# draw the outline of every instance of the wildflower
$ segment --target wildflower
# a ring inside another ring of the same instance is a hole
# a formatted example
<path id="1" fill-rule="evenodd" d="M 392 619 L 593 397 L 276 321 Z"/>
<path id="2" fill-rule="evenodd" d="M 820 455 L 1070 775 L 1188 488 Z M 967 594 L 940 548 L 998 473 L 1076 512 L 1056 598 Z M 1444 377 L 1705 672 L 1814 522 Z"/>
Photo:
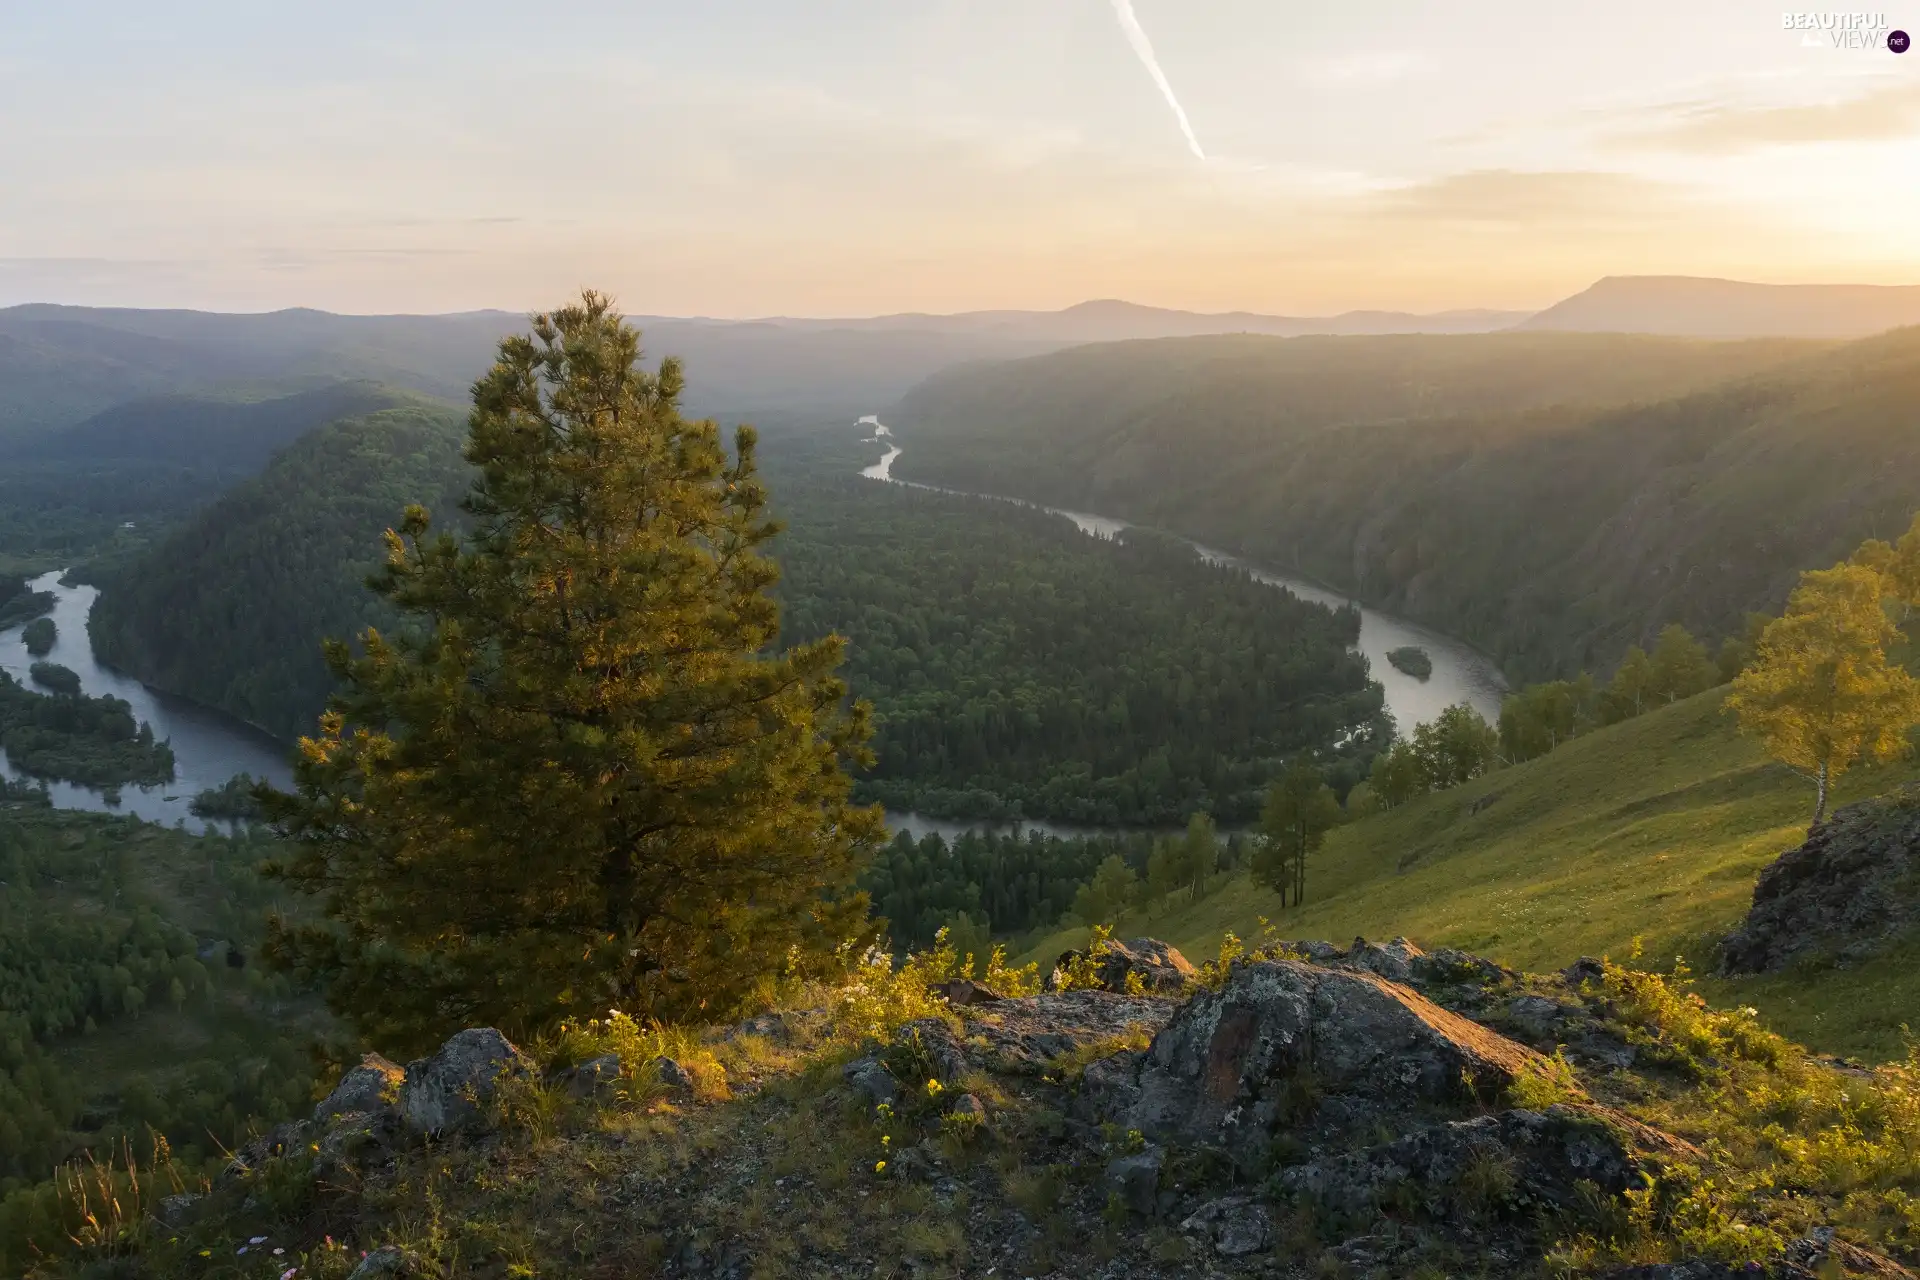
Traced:
<path id="1" fill-rule="evenodd" d="M 269 1238 L 265 1236 L 257 1236 L 249 1239 L 248 1246 L 257 1246 L 266 1243 Z"/>
<path id="2" fill-rule="evenodd" d="M 887 1161 L 881 1160 L 874 1165 L 874 1171 L 876 1174 L 884 1172 L 887 1167 Z"/>
<path id="3" fill-rule="evenodd" d="M 936 1096 L 942 1092 L 942 1086 L 937 1079 L 929 1079 L 926 1084 L 926 1089 L 929 1096 Z"/>
<path id="4" fill-rule="evenodd" d="M 293 1280 L 297 1273 L 298 1266 L 289 1268 L 280 1276 L 279 1280 Z"/>

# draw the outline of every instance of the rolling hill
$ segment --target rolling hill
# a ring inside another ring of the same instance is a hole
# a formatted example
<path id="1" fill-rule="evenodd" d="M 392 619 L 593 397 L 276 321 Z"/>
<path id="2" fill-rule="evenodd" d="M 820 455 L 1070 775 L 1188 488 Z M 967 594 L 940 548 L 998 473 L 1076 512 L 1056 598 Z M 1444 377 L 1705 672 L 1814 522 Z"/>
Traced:
<path id="1" fill-rule="evenodd" d="M 1213 954 L 1226 930 L 1257 938 L 1265 916 L 1284 939 L 1411 938 L 1424 947 L 1456 946 L 1535 972 L 1564 966 L 1583 955 L 1627 956 L 1640 938 L 1650 967 L 1667 967 L 1684 954 L 1698 971 L 1710 968 L 1715 945 L 1747 912 L 1757 871 L 1804 838 L 1812 790 L 1735 731 L 1720 689 L 1578 738 L 1553 753 L 1336 829 L 1312 863 L 1305 906 L 1283 911 L 1274 895 L 1239 876 L 1157 918 L 1130 917 L 1121 929 L 1169 939 L 1197 960 Z M 1757 1006 L 1768 1025 L 1819 1050 L 1887 1058 L 1904 1053 L 1903 1027 L 1920 995 L 1920 940 L 1898 945 L 1855 967 L 1702 982 L 1717 1004 Z M 1842 803 L 1872 795 L 1920 776 L 1910 764 L 1850 774 L 1841 784 Z M 1085 930 L 1068 930 L 1035 941 L 1025 958 L 1047 961 L 1084 939 Z"/>
<path id="2" fill-rule="evenodd" d="M 320 637 L 350 635 L 369 621 L 368 598 L 360 583 L 380 560 L 377 536 L 409 502 L 422 501 L 446 516 L 466 488 L 463 418 L 453 410 L 417 404 L 332 422 L 299 438 L 259 475 L 237 486 L 111 579 L 94 609 L 89 628 L 98 657 L 150 684 L 231 712 L 285 738 L 306 730 L 332 685 L 317 646 Z"/>
<path id="3" fill-rule="evenodd" d="M 1156 525 L 1322 581 L 1470 640 L 1500 657 L 1518 680 L 1604 667 L 1672 620 L 1710 637 L 1733 633 L 1746 611 L 1777 609 L 1799 569 L 1833 562 L 1865 537 L 1899 532 L 1920 504 L 1920 328 L 1837 346 L 1782 340 L 1719 343 L 1635 336 L 1530 333 L 1414 338 L 1198 339 L 1094 346 L 1018 362 L 949 371 L 916 389 L 889 420 L 905 447 L 894 474 L 966 490 L 1002 493 Z"/>
<path id="4" fill-rule="evenodd" d="M 1655 277 L 1609 277 L 1517 324 L 1527 330 L 1642 333 L 1714 338 L 1777 336 L 1842 339 L 1864 337 L 1920 322 L 1920 285 L 1763 284 L 1697 277 L 1663 276 Z"/>

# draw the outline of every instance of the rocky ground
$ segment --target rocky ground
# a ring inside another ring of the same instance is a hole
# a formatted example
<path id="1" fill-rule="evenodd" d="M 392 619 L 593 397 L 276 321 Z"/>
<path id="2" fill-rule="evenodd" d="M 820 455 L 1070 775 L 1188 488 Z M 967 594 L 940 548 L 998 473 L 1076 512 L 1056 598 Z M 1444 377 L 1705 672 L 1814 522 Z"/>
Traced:
<path id="1" fill-rule="evenodd" d="M 852 1003 L 777 1014 L 678 1040 L 609 1025 L 541 1063 L 488 1029 L 467 1030 L 405 1069 L 371 1057 L 304 1120 L 253 1143 L 212 1187 L 152 1203 L 150 1222 L 80 1261 L 121 1275 L 897 1277 L 1451 1276 L 1790 1277 L 1910 1274 L 1885 1254 L 1912 1248 L 1895 1199 L 1858 1200 L 1875 1180 L 1914 1191 L 1920 1125 L 1889 1120 L 1899 1098 L 1920 1118 L 1911 1078 L 1807 1063 L 1740 1015 L 1715 1015 L 1658 979 L 1587 960 L 1561 974 L 1524 976 L 1463 952 L 1424 953 L 1409 944 L 1284 944 L 1196 969 L 1164 945 L 1140 940 L 1065 964 L 1042 994 L 1012 997 L 965 979 L 906 993 L 903 1017 L 860 1025 Z M 1847 1127 L 1879 1152 L 1830 1188 L 1791 1143 Z M 1870 1133 L 1851 1098 L 1882 1107 Z"/>
<path id="2" fill-rule="evenodd" d="M 1758 876 L 1750 916 L 1723 942 L 1722 963 L 1726 974 L 1776 972 L 1796 962 L 1846 964 L 1861 960 L 1908 932 L 1920 913 L 1920 795 L 1909 791 L 1848 806 L 1811 831 L 1804 844 L 1784 854 Z"/>

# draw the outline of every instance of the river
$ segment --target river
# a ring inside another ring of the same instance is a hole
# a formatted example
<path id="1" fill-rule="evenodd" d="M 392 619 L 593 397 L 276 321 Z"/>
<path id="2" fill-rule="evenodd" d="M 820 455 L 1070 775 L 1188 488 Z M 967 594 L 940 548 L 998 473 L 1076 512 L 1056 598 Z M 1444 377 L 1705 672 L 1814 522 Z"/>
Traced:
<path id="1" fill-rule="evenodd" d="M 210 825 L 189 813 L 190 802 L 199 790 L 221 785 L 239 771 L 285 786 L 291 782 L 287 745 L 223 713 L 152 689 L 95 661 L 87 630 L 88 616 L 99 591 L 91 586 L 62 587 L 58 570 L 35 579 L 31 589 L 55 593 L 56 644 L 46 659 L 76 671 L 87 694 L 125 698 L 137 719 L 150 723 L 156 737 L 170 742 L 176 758 L 176 780 L 163 786 L 121 788 L 117 803 L 101 790 L 58 781 L 47 784 L 56 807 L 133 814 L 147 820 L 204 830 Z M 1362 616 L 1358 645 L 1385 691 L 1386 704 L 1403 730 L 1431 719 L 1447 706 L 1464 700 L 1495 721 L 1506 685 L 1492 661 L 1467 645 L 1419 625 L 1370 608 L 1308 582 L 1269 572 L 1195 543 L 1203 558 L 1247 569 L 1256 580 L 1330 606 L 1355 605 Z M 936 832 L 949 836 L 984 824 L 941 820 L 910 813 L 888 813 L 889 827 L 919 836 Z M 918 488 L 936 488 L 892 478 L 889 469 L 902 450 L 875 416 L 861 420 L 888 449 L 880 460 L 861 471 L 868 478 Z M 30 686 L 30 658 L 16 626 L 0 633 L 0 668 Z M 1410 644 L 1426 649 L 1434 667 L 1424 682 L 1392 668 L 1384 656 L 1389 649 Z M 1110 539 L 1130 526 L 1127 521 L 1089 513 L 1043 508 L 1065 517 L 1089 535 Z M 1095 829 L 1035 821 L 1016 825 L 1059 835 L 1085 834 Z M 0 777 L 21 778 L 0 750 Z"/>
<path id="2" fill-rule="evenodd" d="M 1300 598 L 1334 607 L 1350 606 L 1359 610 L 1362 623 L 1356 648 L 1368 658 L 1372 677 L 1383 685 L 1386 705 L 1402 733 L 1434 719 L 1444 708 L 1465 701 L 1491 723 L 1497 723 L 1507 684 L 1493 660 L 1467 644 L 1413 622 L 1377 610 L 1310 582 L 1277 574 L 1202 544 L 1190 542 L 1205 560 L 1246 569 L 1256 581 L 1291 592 Z M 1093 537 L 1111 538 L 1130 526 L 1129 522 L 1112 517 L 1049 507 L 994 495 L 973 495 L 1030 506 L 1062 516 Z M 919 488 L 938 488 L 894 478 L 890 467 L 903 451 L 890 431 L 871 415 L 859 424 L 875 429 L 874 440 L 888 445 L 885 455 L 860 473 L 867 478 Z M 1388 651 L 1409 644 L 1425 649 L 1433 662 L 1430 676 L 1422 680 L 1395 669 L 1386 658 Z"/>
<path id="3" fill-rule="evenodd" d="M 121 787 L 117 805 L 102 790 L 63 782 L 47 783 L 56 807 L 128 814 L 170 825 L 177 821 L 198 832 L 210 825 L 190 813 L 189 805 L 198 791 L 223 784 L 236 773 L 246 772 L 284 786 L 292 782 L 287 747 L 261 731 L 218 711 L 155 690 L 95 662 L 86 624 L 98 590 L 91 586 L 60 586 L 60 570 L 35 578 L 30 589 L 55 593 L 57 603 L 51 615 L 58 632 L 54 649 L 43 660 L 29 656 L 16 626 L 0 633 L 0 668 L 33 689 L 28 671 L 33 661 L 44 660 L 75 670 L 87 695 L 112 695 L 128 701 L 136 718 L 151 725 L 155 738 L 170 741 L 176 759 L 175 781 L 158 787 Z M 0 775 L 16 780 L 22 777 L 0 749 Z"/>

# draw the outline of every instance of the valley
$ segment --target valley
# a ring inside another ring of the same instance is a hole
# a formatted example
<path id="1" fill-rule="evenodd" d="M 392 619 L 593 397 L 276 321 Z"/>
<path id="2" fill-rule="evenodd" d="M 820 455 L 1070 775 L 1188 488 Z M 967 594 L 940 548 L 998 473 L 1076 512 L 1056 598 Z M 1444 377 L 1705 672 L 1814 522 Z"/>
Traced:
<path id="1" fill-rule="evenodd" d="M 1900 935 L 1846 966 L 1815 959 L 1756 978 L 1717 974 L 1719 942 L 1745 915 L 1756 875 L 1805 835 L 1806 785 L 1734 726 L 1725 683 L 1753 659 L 1754 611 L 1779 611 L 1794 579 L 1911 516 L 1911 442 L 1887 425 L 1916 368 L 1909 333 L 1851 343 L 1499 333 L 1339 338 L 1206 335 L 1088 346 L 936 373 L 879 414 L 800 409 L 764 415 L 756 449 L 771 518 L 781 645 L 844 645 L 842 707 L 869 702 L 872 761 L 849 769 L 852 801 L 885 807 L 852 881 L 882 940 L 923 955 L 1007 949 L 1042 971 L 1107 928 L 1165 939 L 1196 958 L 1324 938 L 1406 938 L 1538 975 L 1599 955 L 1738 1008 L 1811 1051 L 1877 1064 L 1904 1056 L 1916 940 Z M 0 983 L 52 1011 L 12 1026 L 2 1085 L 30 1118 L 0 1132 L 0 1257 L 45 1234 L 62 1200 L 44 1179 L 61 1161 L 120 1150 L 197 1180 L 222 1166 L 218 1151 L 296 1111 L 366 1043 L 286 939 L 314 926 L 314 903 L 256 870 L 299 853 L 258 820 L 240 775 L 289 786 L 288 740 L 314 729 L 341 672 L 318 643 L 374 627 L 409 654 L 420 622 L 364 588 L 380 575 L 380 534 L 421 501 L 462 538 L 477 534 L 469 426 L 448 402 L 418 390 L 351 380 L 236 397 L 181 390 L 104 409 L 12 445 L 36 488 L 0 495 L 0 550 L 8 556 L 0 660 L 26 713 L 48 710 L 47 662 L 136 729 L 118 755 L 52 738 L 28 764 L 0 759 L 0 852 L 13 849 Z M 1289 900 L 1271 888 L 1277 778 L 1304 760 L 1332 811 Z M 1902 759 L 1845 776 L 1836 803 L 1892 794 L 1920 776 Z M 1795 423 L 1850 442 L 1845 466 L 1816 465 Z M 1702 546 L 1720 558 L 1709 582 L 1669 574 Z M 1411 761 L 1427 775 L 1403 795 L 1386 775 Z"/>

